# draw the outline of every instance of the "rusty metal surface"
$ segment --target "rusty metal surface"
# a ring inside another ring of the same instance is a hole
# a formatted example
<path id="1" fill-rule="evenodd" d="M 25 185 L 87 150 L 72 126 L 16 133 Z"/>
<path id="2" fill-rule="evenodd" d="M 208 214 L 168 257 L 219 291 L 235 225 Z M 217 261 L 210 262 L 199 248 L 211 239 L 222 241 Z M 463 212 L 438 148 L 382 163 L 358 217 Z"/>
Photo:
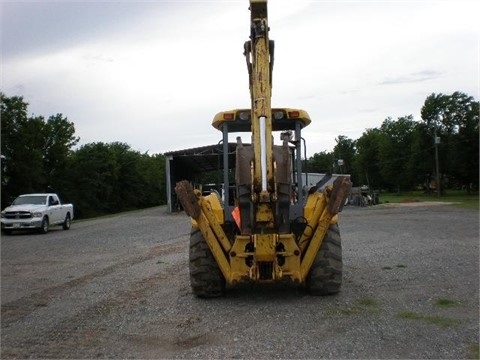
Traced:
<path id="1" fill-rule="evenodd" d="M 335 180 L 333 184 L 333 188 L 330 195 L 330 199 L 327 206 L 328 210 L 331 215 L 336 215 L 342 210 L 345 203 L 347 197 L 350 191 L 352 184 L 348 176 L 340 176 Z"/>
<path id="2" fill-rule="evenodd" d="M 184 210 L 188 215 L 197 220 L 200 215 L 201 211 L 198 200 L 195 194 L 192 186 L 187 180 L 183 180 L 176 184 L 175 191 Z"/>

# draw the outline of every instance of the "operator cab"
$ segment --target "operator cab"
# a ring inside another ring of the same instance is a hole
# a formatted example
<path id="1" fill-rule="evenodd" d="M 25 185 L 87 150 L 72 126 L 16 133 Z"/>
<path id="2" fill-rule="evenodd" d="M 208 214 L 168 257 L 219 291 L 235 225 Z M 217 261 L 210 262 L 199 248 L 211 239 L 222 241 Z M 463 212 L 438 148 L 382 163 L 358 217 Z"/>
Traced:
<path id="1" fill-rule="evenodd" d="M 278 164 L 278 170 L 283 169 L 277 176 L 277 180 L 288 185 L 283 191 L 284 195 L 282 201 L 283 205 L 282 216 L 287 219 L 294 219 L 303 215 L 304 195 L 301 190 L 303 186 L 302 181 L 302 156 L 305 152 L 305 147 L 302 148 L 301 130 L 310 124 L 311 120 L 307 112 L 299 109 L 285 108 L 273 108 L 271 114 L 272 131 L 281 131 L 280 140 L 285 141 L 287 148 L 280 146 L 274 146 L 273 151 Z M 251 109 L 235 109 L 216 114 L 212 122 L 212 126 L 223 133 L 223 154 L 228 154 L 229 134 L 234 133 L 252 133 Z M 236 194 L 224 193 L 225 217 L 230 220 L 234 202 L 231 198 L 232 194 L 240 203 L 243 196 L 245 204 L 239 206 L 246 213 L 251 213 L 250 202 L 250 187 L 251 181 L 249 161 L 239 163 L 237 155 L 236 166 L 229 164 L 228 156 L 223 156 L 223 169 L 236 168 Z M 252 158 L 253 152 L 249 144 L 243 144 L 239 142 L 235 153 L 242 152 L 241 158 Z M 228 171 L 224 171 L 223 184 L 229 184 Z M 283 150 L 288 152 L 282 155 Z"/>

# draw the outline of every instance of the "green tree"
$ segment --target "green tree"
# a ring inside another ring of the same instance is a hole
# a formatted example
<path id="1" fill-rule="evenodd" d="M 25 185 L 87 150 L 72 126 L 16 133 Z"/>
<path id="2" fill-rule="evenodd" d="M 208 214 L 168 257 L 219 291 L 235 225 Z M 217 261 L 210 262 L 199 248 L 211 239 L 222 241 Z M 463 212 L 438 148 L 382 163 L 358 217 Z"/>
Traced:
<path id="1" fill-rule="evenodd" d="M 421 116 L 427 127 L 428 132 L 433 140 L 435 134 L 442 140 L 438 146 L 440 162 L 440 173 L 450 176 L 453 184 L 457 183 L 469 190 L 473 187 L 478 189 L 479 167 L 479 102 L 474 100 L 474 98 L 461 92 L 455 92 L 450 95 L 432 93 L 427 97 L 421 111 Z"/>
<path id="2" fill-rule="evenodd" d="M 159 205 L 165 202 L 165 160 L 163 156 L 157 155 L 152 157 L 147 154 L 141 154 L 137 151 L 132 150 L 128 144 L 116 142 L 109 145 L 118 166 L 118 174 L 113 196 L 115 200 L 114 210 L 116 211 L 133 209 Z"/>
<path id="3" fill-rule="evenodd" d="M 70 185 L 69 193 L 73 195 L 71 200 L 76 206 L 78 217 L 89 217 L 135 209 L 161 205 L 166 203 L 165 166 L 165 159 L 163 155 L 155 155 L 141 154 L 137 151 L 132 150 L 128 144 L 117 142 L 108 144 L 100 142 L 85 145 L 76 150 L 70 157 L 67 173 Z"/>
<path id="4" fill-rule="evenodd" d="M 166 184 L 165 161 L 165 157 L 161 154 L 157 154 L 153 155 L 143 154 L 139 166 L 139 174 L 142 181 L 142 189 L 143 189 L 141 201 L 142 206 L 148 207 L 162 204 L 166 204 Z"/>
<path id="5" fill-rule="evenodd" d="M 72 154 L 72 149 L 79 141 L 79 137 L 75 137 L 75 129 L 74 124 L 61 114 L 50 116 L 44 126 L 44 137 L 42 146 L 43 160 L 43 165 L 48 186 L 56 192 L 61 193 L 66 184 L 65 174 L 69 156 Z"/>
<path id="6" fill-rule="evenodd" d="M 1 178 L 2 208 L 9 204 L 13 198 L 22 193 L 52 191 L 59 193 L 63 200 L 74 203 L 76 217 L 86 217 L 157 205 L 166 203 L 165 157 L 160 154 L 151 156 L 132 150 L 128 144 L 117 142 L 107 144 L 99 142 L 85 145 L 73 152 L 73 147 L 78 144 L 79 138 L 75 136 L 75 125 L 61 114 L 53 115 L 46 120 L 41 116 L 28 116 L 28 104 L 20 96 L 8 97 L 1 93 Z"/>
<path id="7" fill-rule="evenodd" d="M 140 195 L 142 191 L 142 180 L 139 175 L 139 168 L 141 156 L 139 152 L 132 150 L 128 144 L 118 142 L 114 142 L 107 145 L 109 149 L 109 153 L 113 155 L 116 166 L 115 182 L 113 185 L 113 190 L 111 196 L 111 208 L 117 211 L 131 210 L 141 206 Z"/>
<path id="8" fill-rule="evenodd" d="M 323 151 L 319 153 L 316 153 L 308 159 L 308 172 L 315 173 L 332 173 L 334 164 L 334 156 L 333 152 Z"/>
<path id="9" fill-rule="evenodd" d="M 354 163 L 355 172 L 357 175 L 358 184 L 365 184 L 374 189 L 381 189 L 384 185 L 380 170 L 380 145 L 381 131 L 376 128 L 371 129 L 367 129 L 356 142 L 356 148 L 357 152 Z"/>
<path id="10" fill-rule="evenodd" d="M 350 174 L 353 182 L 356 182 L 356 176 L 352 173 L 354 169 L 353 166 L 356 153 L 355 141 L 343 135 L 339 135 L 335 140 L 336 144 L 333 151 L 335 162 L 334 172 L 348 174 Z M 339 159 L 343 161 L 343 164 L 338 163 Z"/>
<path id="11" fill-rule="evenodd" d="M 15 96 L 10 98 L 0 92 L 1 108 L 1 143 L 2 165 L 2 208 L 10 203 L 12 199 L 20 193 L 25 192 L 43 191 L 46 186 L 46 180 L 42 162 L 43 156 L 42 151 L 42 147 L 44 128 L 44 123 L 40 117 L 28 118 L 27 113 L 28 104 L 24 101 L 22 97 Z"/>
<path id="12" fill-rule="evenodd" d="M 410 148 L 410 154 L 409 159 L 406 165 L 406 169 L 411 175 L 412 183 L 412 187 L 422 186 L 426 192 L 430 193 L 430 184 L 433 179 L 434 171 L 434 163 L 431 156 L 434 145 L 432 137 L 428 134 L 428 130 L 424 123 L 417 122 L 413 130 Z"/>
<path id="13" fill-rule="evenodd" d="M 412 115 L 401 117 L 395 121 L 390 118 L 385 119 L 380 128 L 381 135 L 379 139 L 379 148 L 380 172 L 385 183 L 390 187 L 396 189 L 396 191 L 411 189 L 414 182 L 414 174 L 412 174 L 408 166 L 416 123 L 413 119 Z"/>
<path id="14" fill-rule="evenodd" d="M 60 114 L 50 117 L 47 122 L 42 116 L 35 116 L 27 117 L 28 105 L 21 96 L 8 97 L 0 92 L 1 104 L 1 143 L 2 165 L 2 207 L 8 205 L 12 199 L 21 193 L 52 191 L 63 193 L 62 188 L 65 184 L 62 180 L 66 163 L 72 147 L 79 141 L 74 135 L 75 131 L 74 124 L 70 122 Z"/>
<path id="15" fill-rule="evenodd" d="M 69 180 L 69 189 L 70 199 L 74 204 L 76 208 L 76 214 L 80 217 L 89 217 L 103 214 L 111 212 L 115 201 L 114 191 L 118 176 L 118 165 L 111 149 L 107 144 L 101 142 L 97 143 L 92 143 L 82 146 L 72 154 L 68 171 L 67 176 Z"/>

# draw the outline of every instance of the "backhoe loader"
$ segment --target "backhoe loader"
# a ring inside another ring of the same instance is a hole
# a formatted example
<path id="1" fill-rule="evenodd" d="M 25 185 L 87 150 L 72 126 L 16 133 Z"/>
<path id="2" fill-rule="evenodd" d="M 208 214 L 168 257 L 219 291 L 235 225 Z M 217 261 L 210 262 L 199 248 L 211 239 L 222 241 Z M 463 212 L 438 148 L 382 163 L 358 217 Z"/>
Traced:
<path id="1" fill-rule="evenodd" d="M 222 132 L 223 150 L 223 191 L 204 194 L 185 179 L 176 184 L 175 190 L 185 212 L 191 217 L 192 227 L 190 238 L 189 269 L 191 286 L 194 294 L 199 297 L 215 297 L 224 295 L 227 289 L 239 284 L 252 283 L 290 283 L 304 286 L 311 295 L 324 295 L 337 293 L 340 289 L 342 280 L 342 256 L 338 217 L 351 187 L 349 176 L 339 176 L 332 185 L 320 189 L 320 183 L 304 192 L 305 187 L 302 183 L 302 129 L 310 124 L 311 120 L 307 112 L 298 108 L 271 108 L 272 73 L 274 61 L 274 42 L 269 39 L 269 27 L 267 13 L 267 0 L 250 0 L 250 36 L 243 46 L 248 71 L 251 102 L 250 109 L 238 109 L 216 113 L 212 126 Z M 247 133 L 252 143 L 243 143 L 241 137 L 237 137 L 234 167 L 229 165 L 228 146 L 229 133 Z M 229 168 L 235 168 L 235 185 L 230 185 Z M 274 144 L 274 133 L 279 133 L 280 143 Z"/>

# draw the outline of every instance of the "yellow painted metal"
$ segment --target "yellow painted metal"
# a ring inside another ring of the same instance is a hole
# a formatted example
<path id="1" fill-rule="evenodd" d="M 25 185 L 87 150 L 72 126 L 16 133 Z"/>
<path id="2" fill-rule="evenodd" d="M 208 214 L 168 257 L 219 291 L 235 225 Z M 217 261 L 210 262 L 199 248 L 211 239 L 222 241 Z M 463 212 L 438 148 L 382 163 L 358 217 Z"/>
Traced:
<path id="1" fill-rule="evenodd" d="M 303 280 L 301 276 L 301 268 L 300 255 L 301 253 L 296 243 L 294 234 L 279 234 L 279 242 L 283 244 L 284 248 L 284 251 L 278 251 L 276 256 L 283 256 L 285 262 L 283 266 L 279 266 L 276 270 L 276 277 L 279 279 L 288 279 L 295 282 L 302 282 Z"/>
<path id="2" fill-rule="evenodd" d="M 254 260 L 261 262 L 272 262 L 275 260 L 276 252 L 276 246 L 278 238 L 278 234 L 252 234 L 254 245 Z"/>
<path id="3" fill-rule="evenodd" d="M 202 212 L 205 216 L 216 238 L 220 243 L 225 252 L 229 252 L 231 248 L 231 245 L 219 222 L 218 222 L 214 212 L 213 211 L 209 202 L 205 201 L 205 197 L 200 197 L 199 201 Z"/>
<path id="4" fill-rule="evenodd" d="M 223 125 L 226 123 L 230 123 L 236 121 L 242 121 L 239 116 L 247 116 L 250 121 L 251 113 L 251 109 L 232 109 L 234 110 L 225 111 L 217 113 L 214 117 L 212 122 L 212 126 L 218 130 L 221 130 Z M 282 114 L 282 120 L 286 119 L 292 121 L 299 121 L 303 129 L 311 123 L 311 119 L 309 115 L 305 110 L 289 108 L 275 108 L 271 110 L 272 117 L 273 119 L 273 114 L 281 112 Z M 298 114 L 298 117 L 292 117 L 291 114 Z"/>
<path id="5" fill-rule="evenodd" d="M 322 243 L 330 224 L 330 222 L 333 216 L 328 210 L 329 209 L 325 208 L 321 215 L 320 219 L 317 226 L 313 236 L 309 243 L 306 251 L 301 263 L 301 275 L 302 279 L 306 279 L 311 267 L 320 248 Z"/>
<path id="6" fill-rule="evenodd" d="M 228 283 L 243 282 L 247 280 L 260 281 L 275 281 L 281 279 L 288 279 L 293 281 L 304 282 L 317 255 L 330 225 L 338 220 L 338 214 L 331 214 L 329 203 L 343 203 L 350 183 L 340 180 L 337 187 L 329 188 L 323 193 L 313 193 L 308 196 L 305 208 L 305 213 L 308 225 L 297 246 L 294 234 L 262 233 L 242 236 L 237 234 L 233 246 L 231 246 L 212 209 L 211 203 L 215 204 L 215 199 L 210 202 L 199 196 L 200 215 L 196 220 L 224 276 Z M 259 208 L 265 205 L 266 209 L 262 213 L 268 214 L 269 204 L 258 204 Z M 260 264 L 269 263 L 270 266 L 262 269 Z M 225 255 L 229 254 L 229 260 Z"/>
<path id="7" fill-rule="evenodd" d="M 303 253 L 307 247 L 312 236 L 316 228 L 322 214 L 327 205 L 327 201 L 326 196 L 322 193 L 317 192 L 308 195 L 307 199 L 306 204 L 304 208 L 304 215 L 307 220 L 307 224 L 310 224 L 305 229 L 299 241 L 299 246 L 302 252 Z"/>
<path id="8" fill-rule="evenodd" d="M 225 220 L 224 219 L 225 215 L 224 214 L 224 210 L 220 199 L 218 194 L 216 193 L 212 193 L 202 198 L 206 202 L 207 202 L 211 210 L 214 214 L 219 224 L 223 224 Z"/>
<path id="9" fill-rule="evenodd" d="M 326 207 L 323 201 L 320 201 L 324 208 L 315 228 L 313 223 L 308 224 L 315 229 L 313 236 L 309 242 L 301 263 L 301 270 L 302 278 L 306 278 L 308 274 L 330 225 L 335 217 L 341 209 L 351 188 L 351 182 L 348 176 L 339 176 L 334 182 L 332 187 L 327 187 L 325 191 Z M 311 216 L 312 220 L 315 221 L 319 210 L 315 209 Z M 302 236 L 303 243 L 301 244 L 301 248 L 304 249 L 306 240 Z M 309 230 L 305 230 L 308 236 Z"/>
<path id="10" fill-rule="evenodd" d="M 256 218 L 256 222 L 263 223 L 267 227 L 270 223 L 272 227 L 274 219 L 271 207 L 272 206 L 268 203 L 260 203 L 257 208 L 256 215 L 255 213 Z"/>
<path id="11" fill-rule="evenodd" d="M 251 53 L 253 69 L 251 76 L 251 97 L 252 109 L 251 113 L 252 123 L 252 141 L 254 145 L 254 176 L 253 183 L 260 187 L 263 179 L 267 184 L 271 184 L 273 179 L 273 140 L 271 135 L 272 130 L 271 94 L 270 73 L 270 62 L 267 11 L 267 1 L 256 1 L 250 3 L 251 15 L 251 23 L 254 30 L 251 39 L 252 46 Z M 261 196 L 263 201 L 266 196 Z M 262 178 L 266 173 L 266 179 Z M 264 149 L 261 144 L 265 144 Z M 266 161 L 261 160 L 266 157 Z M 268 189 L 270 193 L 273 189 Z M 255 189 L 259 192 L 260 188 Z"/>
<path id="12" fill-rule="evenodd" d="M 317 216 L 317 220 L 322 213 L 318 214 L 319 209 L 323 209 L 327 204 L 327 199 L 325 194 L 320 192 L 315 192 L 308 195 L 304 209 L 304 215 L 308 222 L 309 223 L 313 222 Z"/>
<path id="13" fill-rule="evenodd" d="M 195 211 L 191 214 L 193 221 L 191 223 L 199 228 L 215 259 L 223 275 L 227 282 L 231 282 L 231 271 L 229 262 L 225 254 L 231 249 L 231 245 L 222 228 L 215 210 L 219 205 L 219 201 L 215 193 L 203 198 L 199 190 L 194 190 L 191 186 L 181 187 L 184 191 L 178 194 L 183 206 L 187 205 L 187 201 L 192 200 L 196 198 L 198 202 L 197 204 L 199 211 Z M 224 219 L 223 216 L 219 219 Z"/>
<path id="14" fill-rule="evenodd" d="M 253 253 L 246 253 L 247 246 L 251 241 L 251 237 L 248 235 L 237 235 L 231 250 L 229 254 L 230 256 L 230 266 L 231 268 L 230 283 L 234 284 L 238 282 L 244 282 L 250 279 L 249 274 L 249 268 L 246 263 L 246 258 L 253 255 Z"/>
<path id="15" fill-rule="evenodd" d="M 215 202 L 212 198 L 207 201 L 203 196 L 198 197 L 201 210 L 200 216 L 196 219 L 196 223 L 202 233 L 226 280 L 230 284 L 251 280 L 260 281 L 260 272 L 258 263 L 267 262 L 273 264 L 271 279 L 263 280 L 270 281 L 286 279 L 296 282 L 304 282 L 312 265 L 333 217 L 326 207 L 327 202 L 325 196 L 321 194 L 313 194 L 307 201 L 307 206 L 310 210 L 309 217 L 315 231 L 306 229 L 298 246 L 293 234 L 279 234 L 271 233 L 265 234 L 237 235 L 232 246 L 222 228 L 212 207 Z M 251 266 L 247 265 L 247 257 L 251 257 Z M 276 246 L 280 244 L 284 247 L 282 251 Z M 302 260 L 301 255 L 306 247 L 306 251 Z M 279 258 L 283 258 L 283 263 L 279 264 Z M 250 243 L 254 245 L 249 248 Z"/>
<path id="16" fill-rule="evenodd" d="M 228 260 L 225 254 L 210 225 L 209 221 L 205 215 L 206 214 L 202 211 L 200 215 L 197 219 L 197 223 L 200 230 L 212 253 L 226 281 L 229 283 L 231 282 L 231 268 Z"/>
<path id="17" fill-rule="evenodd" d="M 220 225 L 224 224 L 225 220 L 224 210 L 221 203 L 218 195 L 214 193 L 211 193 L 203 198 L 203 202 L 204 200 L 207 204 L 208 202 L 209 207 L 214 214 L 215 218 L 216 216 L 217 221 Z M 191 218 L 192 227 L 193 226 L 197 226 L 197 221 L 196 223 L 195 219 Z"/>
<path id="18" fill-rule="evenodd" d="M 306 228 L 299 241 L 299 247 L 303 254 L 307 248 L 316 228 L 325 209 L 328 203 L 328 199 L 324 193 L 317 192 L 308 195 L 304 209 L 304 216 L 307 220 L 308 225 Z M 338 214 L 331 217 L 329 224 L 336 224 L 338 221 Z"/>
<path id="19" fill-rule="evenodd" d="M 295 282 L 302 282 L 300 267 L 300 252 L 293 234 L 258 234 L 254 235 L 237 235 L 230 253 L 230 262 L 231 270 L 230 283 L 232 284 L 249 281 L 259 281 L 259 267 L 255 265 L 262 262 L 268 262 L 273 263 L 271 279 L 261 280 L 266 282 L 278 280 L 289 280 Z M 283 244 L 283 251 L 278 251 L 277 246 L 279 243 Z M 279 263 L 279 258 L 283 258 L 283 263 Z M 251 266 L 248 266 L 247 260 Z"/>

